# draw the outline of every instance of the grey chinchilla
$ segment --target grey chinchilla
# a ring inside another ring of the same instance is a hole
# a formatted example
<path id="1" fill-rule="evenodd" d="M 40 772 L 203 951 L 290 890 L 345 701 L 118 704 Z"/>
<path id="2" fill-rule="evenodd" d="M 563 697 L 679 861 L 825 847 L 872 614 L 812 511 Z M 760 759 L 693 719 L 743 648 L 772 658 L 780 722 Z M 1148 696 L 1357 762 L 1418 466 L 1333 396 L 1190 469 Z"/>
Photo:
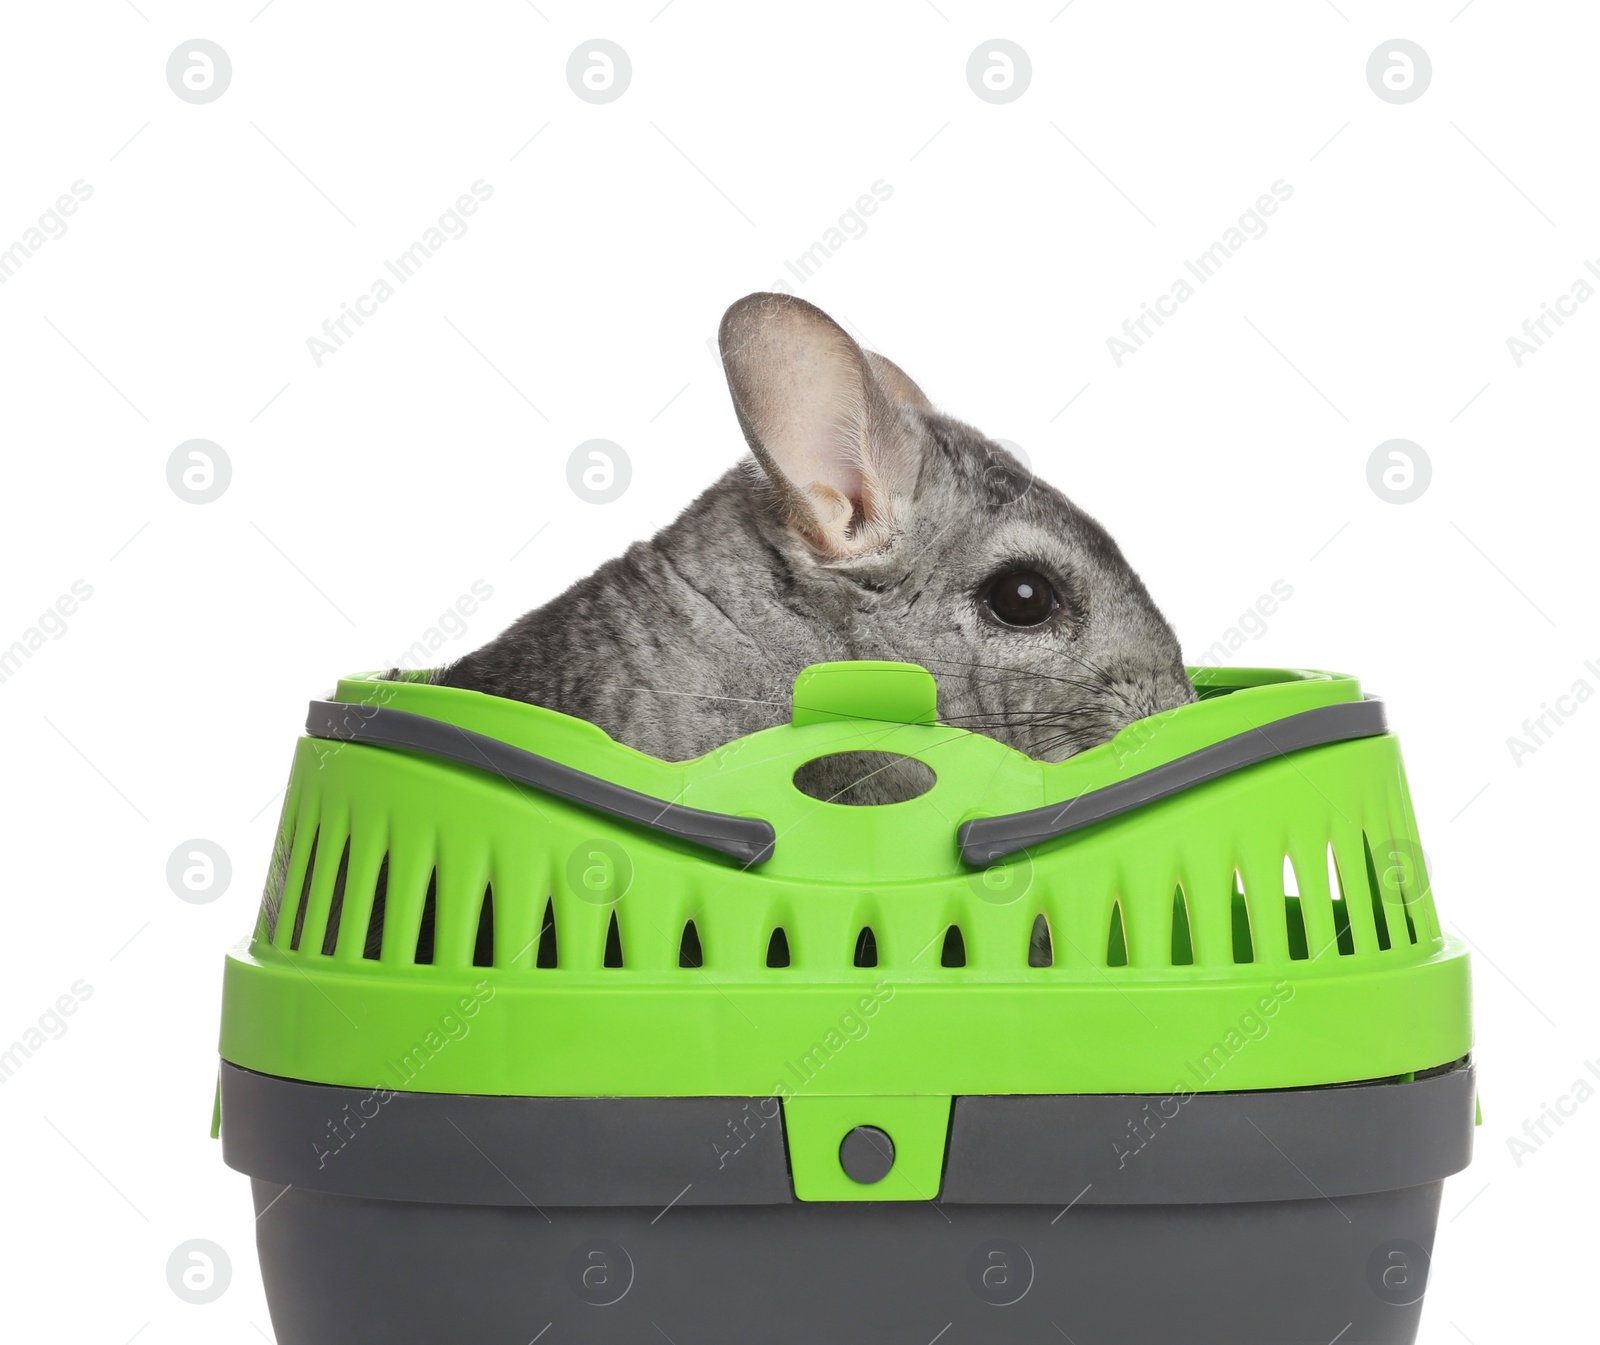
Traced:
<path id="1" fill-rule="evenodd" d="M 1175 634 L 1110 536 L 1099 524 L 978 431 L 934 409 L 922 392 L 893 362 L 863 350 L 823 311 L 795 297 L 759 292 L 736 302 L 722 318 L 720 348 L 737 417 L 753 457 L 723 475 L 654 538 L 635 545 L 434 677 L 446 685 L 520 699 L 592 721 L 624 744 L 667 759 L 686 759 L 788 718 L 793 678 L 807 665 L 828 660 L 891 659 L 921 664 L 937 675 L 941 721 L 986 733 L 1040 759 L 1057 760 L 1106 741 L 1129 722 L 1194 700 Z M 826 758 L 814 764 L 806 792 L 861 803 L 890 801 L 921 791 L 897 769 L 839 771 Z"/>

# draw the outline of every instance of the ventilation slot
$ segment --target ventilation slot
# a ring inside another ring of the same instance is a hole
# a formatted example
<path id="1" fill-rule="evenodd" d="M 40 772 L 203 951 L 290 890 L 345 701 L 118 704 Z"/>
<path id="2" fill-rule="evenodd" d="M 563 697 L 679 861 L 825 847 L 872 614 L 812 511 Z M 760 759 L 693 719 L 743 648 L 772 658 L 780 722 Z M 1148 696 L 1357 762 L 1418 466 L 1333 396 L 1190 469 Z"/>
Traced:
<path id="1" fill-rule="evenodd" d="M 1368 889 L 1372 906 L 1373 917 L 1379 948 L 1383 951 L 1389 950 L 1392 946 L 1387 917 L 1369 839 L 1364 831 L 1362 837 Z"/>
<path id="2" fill-rule="evenodd" d="M 1285 855 L 1283 869 L 1283 885 L 1285 896 L 1285 918 L 1289 955 L 1292 960 L 1307 960 L 1309 956 L 1309 944 L 1302 897 L 1300 893 L 1296 874 L 1290 857 Z"/>
<path id="3" fill-rule="evenodd" d="M 336 949 L 341 925 L 350 856 L 351 842 L 347 837 L 341 856 L 331 898 L 329 914 L 322 944 L 322 955 L 332 957 Z"/>
<path id="4" fill-rule="evenodd" d="M 1240 875 L 1236 872 L 1234 876 L 1234 888 L 1231 894 L 1233 960 L 1236 965 L 1254 963 L 1254 947 L 1248 907 Z"/>
<path id="5" fill-rule="evenodd" d="M 320 828 L 314 835 L 307 858 L 299 901 L 297 907 L 290 945 L 291 950 L 296 951 L 300 949 L 309 898 L 316 862 L 320 832 Z"/>
<path id="6" fill-rule="evenodd" d="M 963 936 L 958 926 L 952 924 L 946 931 L 941 954 L 941 966 L 948 968 L 957 968 L 966 966 L 966 955 Z"/>
<path id="7" fill-rule="evenodd" d="M 1390 850 L 1381 857 L 1389 862 L 1380 877 L 1369 837 L 1364 831 L 1363 836 L 1369 883 L 1374 895 L 1375 918 L 1382 912 L 1381 930 L 1388 931 L 1388 917 L 1394 908 L 1394 903 L 1384 901 L 1384 887 L 1389 886 L 1399 901 L 1399 909 L 1405 920 L 1408 940 L 1411 944 L 1417 943 L 1417 933 L 1411 911 L 1411 895 L 1424 875 L 1412 872 L 1403 842 L 1390 842 Z M 1386 948 L 1391 945 L 1380 937 L 1380 945 Z M 1396 928 L 1391 941 L 1397 941 L 1399 932 Z"/>
<path id="8" fill-rule="evenodd" d="M 853 959 L 853 965 L 858 968 L 870 968 L 878 966 L 878 952 L 875 934 L 870 926 L 865 926 L 861 930 L 856 941 Z"/>
<path id="9" fill-rule="evenodd" d="M 1348 906 L 1345 900 L 1344 887 L 1331 842 L 1327 848 L 1328 881 L 1334 919 L 1336 943 L 1339 955 L 1348 956 L 1354 954 L 1354 945 Z"/>
<path id="10" fill-rule="evenodd" d="M 1418 935 L 1412 913 L 1412 904 L 1418 894 L 1425 894 L 1428 890 L 1425 855 L 1418 846 L 1414 869 L 1408 866 L 1400 870 L 1399 865 L 1406 855 L 1404 849 L 1390 853 L 1400 874 L 1401 907 L 1406 923 L 1409 942 L 1414 945 L 1418 943 Z"/>
<path id="11" fill-rule="evenodd" d="M 558 964 L 557 933 L 553 897 L 547 901 L 547 906 L 539 936 L 535 962 L 536 968 L 547 969 L 555 969 Z"/>
<path id="12" fill-rule="evenodd" d="M 603 959 L 603 966 L 612 970 L 624 967 L 624 961 L 620 929 L 616 912 L 612 910 L 607 930 Z"/>
<path id="13" fill-rule="evenodd" d="M 473 958 L 473 965 L 479 967 L 491 967 L 495 965 L 493 893 L 492 883 L 486 886 L 480 916 Z"/>
<path id="14" fill-rule="evenodd" d="M 269 944 L 275 937 L 287 881 L 295 834 L 292 830 L 285 834 L 280 834 L 275 844 L 263 895 L 258 925 L 257 938 Z"/>
<path id="15" fill-rule="evenodd" d="M 434 962 L 437 909 L 437 868 L 430 875 L 419 931 L 414 961 L 418 964 L 430 965 Z"/>
<path id="16" fill-rule="evenodd" d="M 1108 967 L 1123 967 L 1128 965 L 1128 957 L 1126 933 L 1120 901 L 1113 905 L 1108 936 L 1106 959 Z"/>
<path id="17" fill-rule="evenodd" d="M 386 912 L 389 858 L 386 853 L 381 862 L 376 880 L 373 904 L 365 939 L 363 957 L 367 960 L 377 960 L 381 957 L 383 933 L 386 919 Z"/>
<path id="18" fill-rule="evenodd" d="M 1192 929 L 1184 890 L 1180 885 L 1175 888 L 1172 910 L 1170 960 L 1173 965 L 1190 965 L 1194 964 Z"/>
<path id="19" fill-rule="evenodd" d="M 695 922 L 692 919 L 686 922 L 681 935 L 678 962 L 680 968 L 698 969 L 704 967 L 704 957 L 702 945 Z"/>
<path id="20" fill-rule="evenodd" d="M 791 964 L 790 950 L 786 934 L 782 927 L 778 927 L 773 930 L 769 940 L 766 956 L 766 967 L 771 968 L 788 968 Z"/>
<path id="21" fill-rule="evenodd" d="M 1044 914 L 1040 913 L 1036 917 L 1031 930 L 1028 953 L 1028 966 L 1033 967 L 1049 967 L 1053 965 L 1053 944 L 1048 920 Z"/>

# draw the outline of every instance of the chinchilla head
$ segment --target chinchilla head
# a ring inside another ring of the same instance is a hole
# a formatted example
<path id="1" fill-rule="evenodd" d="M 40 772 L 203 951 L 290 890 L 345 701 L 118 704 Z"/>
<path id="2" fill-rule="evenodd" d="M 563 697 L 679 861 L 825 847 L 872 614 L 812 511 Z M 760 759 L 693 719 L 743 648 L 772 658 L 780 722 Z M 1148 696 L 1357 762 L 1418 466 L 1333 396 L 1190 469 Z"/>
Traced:
<path id="1" fill-rule="evenodd" d="M 1174 633 L 1109 534 L 1087 514 L 978 431 L 935 410 L 916 384 L 889 360 L 861 350 L 845 331 L 810 303 L 787 296 L 757 293 L 732 306 L 722 323 L 721 347 L 736 411 L 762 476 L 771 516 L 781 519 L 797 576 L 796 596 L 812 604 L 816 620 L 847 630 L 852 657 L 899 659 L 927 666 L 939 679 L 941 720 L 990 734 L 1038 758 L 1057 760 L 1107 740 L 1129 722 L 1194 700 Z"/>
<path id="2" fill-rule="evenodd" d="M 843 329 L 810 303 L 777 294 L 753 294 L 733 305 L 722 320 L 720 345 L 734 406 L 754 459 L 722 477 L 654 538 L 632 548 L 437 676 L 444 683 L 524 699 L 596 722 L 618 740 L 665 758 L 684 759 L 787 718 L 793 677 L 810 663 L 844 659 L 890 659 L 922 664 L 936 675 L 943 721 L 986 733 L 1038 758 L 1056 760 L 1106 741 L 1126 724 L 1194 699 L 1173 632 L 1105 529 L 980 432 L 935 410 L 914 382 L 889 360 L 862 351 Z M 845 801 L 886 802 L 882 779 Z"/>

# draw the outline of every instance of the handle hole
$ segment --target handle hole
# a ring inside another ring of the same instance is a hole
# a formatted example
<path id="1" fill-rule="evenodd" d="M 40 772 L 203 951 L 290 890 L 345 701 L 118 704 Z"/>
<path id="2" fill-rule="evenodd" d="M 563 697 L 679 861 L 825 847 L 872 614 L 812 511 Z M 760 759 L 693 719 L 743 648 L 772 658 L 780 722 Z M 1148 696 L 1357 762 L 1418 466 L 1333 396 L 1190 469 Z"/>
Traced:
<path id="1" fill-rule="evenodd" d="M 897 754 L 872 751 L 849 751 L 822 756 L 805 763 L 796 770 L 792 782 L 800 792 L 818 801 L 855 806 L 878 806 L 910 801 L 925 794 L 934 787 L 937 778 L 933 770 L 917 759 Z"/>

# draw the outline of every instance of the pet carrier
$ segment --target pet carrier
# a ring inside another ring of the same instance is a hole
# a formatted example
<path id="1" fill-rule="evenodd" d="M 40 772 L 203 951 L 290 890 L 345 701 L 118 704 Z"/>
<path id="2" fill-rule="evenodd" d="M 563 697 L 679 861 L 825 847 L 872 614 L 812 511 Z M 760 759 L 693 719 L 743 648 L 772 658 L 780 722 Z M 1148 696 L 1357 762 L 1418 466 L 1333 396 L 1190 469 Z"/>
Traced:
<path id="1" fill-rule="evenodd" d="M 1128 726 L 1110 743 L 1055 764 L 937 721 L 934 677 L 912 664 L 854 663 L 811 667 L 796 682 L 791 723 L 746 736 L 692 762 L 666 763 L 614 742 L 594 725 L 526 704 L 414 680 L 349 679 L 312 708 L 294 763 L 258 926 L 226 964 L 218 1117 L 225 1161 L 253 1179 L 260 1261 L 281 1345 L 611 1342 L 1002 1345 L 1064 1338 L 1078 1345 L 1181 1340 L 1190 1345 L 1411 1342 L 1418 1327 L 1443 1179 L 1469 1162 L 1474 1106 L 1467 956 L 1436 917 L 1396 740 L 1353 677 L 1288 670 L 1194 670 L 1198 702 Z M 804 762 L 849 751 L 914 758 L 926 792 L 892 805 L 854 806 L 809 797 L 793 781 Z"/>

